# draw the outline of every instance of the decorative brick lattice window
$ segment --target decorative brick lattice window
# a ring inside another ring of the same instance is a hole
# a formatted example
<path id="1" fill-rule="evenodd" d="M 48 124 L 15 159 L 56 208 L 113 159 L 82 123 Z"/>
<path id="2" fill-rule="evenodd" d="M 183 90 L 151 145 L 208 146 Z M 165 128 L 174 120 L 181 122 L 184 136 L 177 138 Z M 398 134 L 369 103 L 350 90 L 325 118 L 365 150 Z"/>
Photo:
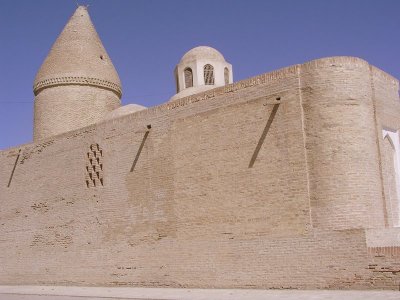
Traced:
<path id="1" fill-rule="evenodd" d="M 228 68 L 225 67 L 224 70 L 224 75 L 225 85 L 229 84 L 229 72 Z"/>
<path id="2" fill-rule="evenodd" d="M 103 151 L 101 147 L 97 144 L 91 144 L 89 150 L 87 153 L 86 168 L 86 174 L 85 178 L 87 187 L 94 187 L 103 186 L 104 182 L 103 181 Z"/>
<path id="3" fill-rule="evenodd" d="M 187 68 L 184 70 L 185 82 L 185 88 L 193 87 L 193 75 L 192 70 L 191 68 Z"/>
<path id="4" fill-rule="evenodd" d="M 214 85 L 214 69 L 212 65 L 208 64 L 204 66 L 204 79 L 205 85 Z"/>

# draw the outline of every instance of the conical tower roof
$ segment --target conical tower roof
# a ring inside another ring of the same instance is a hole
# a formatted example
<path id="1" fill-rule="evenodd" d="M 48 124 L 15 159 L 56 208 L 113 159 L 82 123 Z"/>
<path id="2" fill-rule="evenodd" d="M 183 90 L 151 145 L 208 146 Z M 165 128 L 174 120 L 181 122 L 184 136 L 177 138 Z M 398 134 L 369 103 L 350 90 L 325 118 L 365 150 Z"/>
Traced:
<path id="1" fill-rule="evenodd" d="M 119 77 L 92 23 L 86 7 L 80 5 L 74 13 L 55 42 L 36 76 L 34 83 L 34 94 L 37 95 L 41 90 L 51 86 L 66 85 L 90 85 L 108 89 L 113 91 L 121 98 L 121 85 Z"/>

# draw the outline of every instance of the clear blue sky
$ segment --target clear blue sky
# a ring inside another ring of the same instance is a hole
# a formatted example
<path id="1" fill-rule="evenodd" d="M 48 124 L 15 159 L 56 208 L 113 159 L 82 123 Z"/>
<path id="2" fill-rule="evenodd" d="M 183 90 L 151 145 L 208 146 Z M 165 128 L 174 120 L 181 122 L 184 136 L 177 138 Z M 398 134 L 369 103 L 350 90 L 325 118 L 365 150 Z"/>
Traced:
<path id="1" fill-rule="evenodd" d="M 283 67 L 323 57 L 343 55 L 360 57 L 400 79 L 400 0 L 212 0 L 134 0 L 0 0 L 0 150 L 32 141 L 33 107 L 32 85 L 36 73 L 58 35 L 76 8 L 76 2 L 89 5 L 89 12 L 97 30 L 120 76 L 123 86 L 123 104 L 134 103 L 151 106 L 167 101 L 175 92 L 173 69 L 184 53 L 195 46 L 208 45 L 218 49 L 233 66 L 235 81 Z"/>

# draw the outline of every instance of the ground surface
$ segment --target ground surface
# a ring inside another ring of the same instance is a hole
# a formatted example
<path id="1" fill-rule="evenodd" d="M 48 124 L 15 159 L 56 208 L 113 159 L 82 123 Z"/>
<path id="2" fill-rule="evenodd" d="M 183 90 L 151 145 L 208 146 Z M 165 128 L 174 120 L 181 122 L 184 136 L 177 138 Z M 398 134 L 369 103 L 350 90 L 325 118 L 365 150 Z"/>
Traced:
<path id="1" fill-rule="evenodd" d="M 300 300 L 304 299 L 313 300 L 400 300 L 400 292 L 396 291 L 348 291 L 314 290 L 255 290 L 211 289 L 177 289 L 155 288 L 118 288 L 96 287 L 56 287 L 34 286 L 0 286 L 0 300 L 48 300 L 52 299 L 59 300 L 89 300 L 99 299 L 103 300 L 112 299 L 121 299 L 182 300 L 252 300 L 266 299 L 271 300 Z"/>

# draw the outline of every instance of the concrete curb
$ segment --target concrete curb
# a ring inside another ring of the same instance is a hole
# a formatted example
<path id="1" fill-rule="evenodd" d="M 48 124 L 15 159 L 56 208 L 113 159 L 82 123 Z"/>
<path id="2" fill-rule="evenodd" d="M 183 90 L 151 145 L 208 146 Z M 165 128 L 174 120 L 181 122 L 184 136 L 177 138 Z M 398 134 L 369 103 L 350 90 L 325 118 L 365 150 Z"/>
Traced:
<path id="1" fill-rule="evenodd" d="M 171 300 L 257 300 L 261 299 L 278 300 L 293 300 L 297 299 L 320 300 L 374 300 L 378 299 L 393 300 L 400 300 L 400 292 L 394 291 L 356 291 L 352 290 L 348 291 L 336 290 L 277 290 L 221 289 L 186 289 L 164 288 L 138 288 L 116 287 L 77 287 L 55 286 L 0 286 L 0 299 L 14 300 L 25 299 L 39 300 L 40 299 L 50 299 L 65 300 L 72 299 L 76 300 L 83 299 L 134 299 Z"/>

